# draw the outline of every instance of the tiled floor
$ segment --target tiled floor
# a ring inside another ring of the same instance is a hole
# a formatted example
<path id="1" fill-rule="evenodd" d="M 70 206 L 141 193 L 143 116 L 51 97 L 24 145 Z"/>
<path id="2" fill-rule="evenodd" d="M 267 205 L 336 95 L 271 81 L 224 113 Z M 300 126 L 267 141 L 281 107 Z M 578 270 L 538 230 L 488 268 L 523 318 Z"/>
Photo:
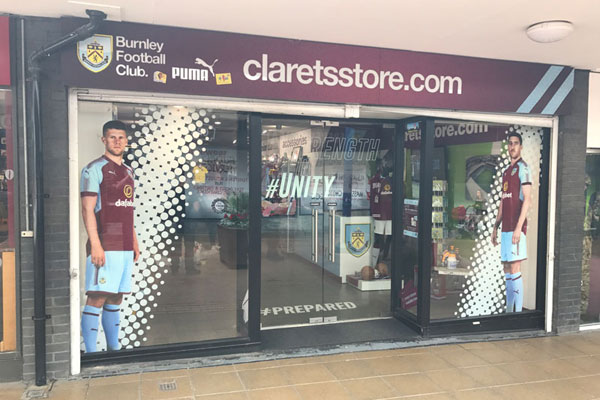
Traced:
<path id="1" fill-rule="evenodd" d="M 600 332 L 584 333 L 554 337 L 445 345 L 441 346 L 341 354 L 192 369 L 177 370 L 55 382 L 49 394 L 49 399 L 86 400 L 193 399 L 253 400 L 322 399 L 327 400 L 350 399 L 354 400 L 393 399 L 443 400 L 492 399 L 561 400 L 600 399 Z M 0 399 L 19 399 L 24 390 L 24 385 L 0 385 Z"/>

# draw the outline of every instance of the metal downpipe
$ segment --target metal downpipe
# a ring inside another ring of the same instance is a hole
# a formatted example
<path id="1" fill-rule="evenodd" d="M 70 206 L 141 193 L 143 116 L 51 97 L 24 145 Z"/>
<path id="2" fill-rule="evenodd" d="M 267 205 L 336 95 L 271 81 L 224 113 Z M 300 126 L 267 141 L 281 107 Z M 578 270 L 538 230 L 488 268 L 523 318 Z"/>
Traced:
<path id="1" fill-rule="evenodd" d="M 46 315 L 45 270 L 44 209 L 44 197 L 43 144 L 41 124 L 40 91 L 39 91 L 40 61 L 42 57 L 47 57 L 68 45 L 91 36 L 95 33 L 106 16 L 103 12 L 95 10 L 86 10 L 90 20 L 87 24 L 32 53 L 28 61 L 28 69 L 30 84 L 29 94 L 30 98 L 29 104 L 30 112 L 29 131 L 32 132 L 31 149 L 33 153 L 31 173 L 26 179 L 32 178 L 35 182 L 32 193 L 34 206 L 33 212 L 34 279 L 34 329 L 35 351 L 35 385 L 42 386 L 46 384 L 46 320 L 50 317 Z"/>

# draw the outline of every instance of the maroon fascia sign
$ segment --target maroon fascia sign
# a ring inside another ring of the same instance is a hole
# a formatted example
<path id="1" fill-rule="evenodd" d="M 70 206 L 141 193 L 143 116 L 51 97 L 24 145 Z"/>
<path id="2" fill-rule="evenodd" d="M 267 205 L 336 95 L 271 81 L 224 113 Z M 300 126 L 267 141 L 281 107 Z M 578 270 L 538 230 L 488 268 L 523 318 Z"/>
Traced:
<path id="1" fill-rule="evenodd" d="M 110 89 L 227 97 L 449 109 L 473 111 L 557 114 L 565 111 L 564 103 L 573 86 L 573 69 L 568 67 L 345 45 L 128 23 L 106 22 L 99 33 L 63 52 L 63 81 L 71 87 Z M 81 24 L 81 20 L 64 18 L 64 30 L 68 31 Z"/>
<path id="2" fill-rule="evenodd" d="M 9 23 L 9 17 L 5 16 L 0 16 L 0 86 L 8 86 L 11 84 L 10 77 L 10 56 Z"/>

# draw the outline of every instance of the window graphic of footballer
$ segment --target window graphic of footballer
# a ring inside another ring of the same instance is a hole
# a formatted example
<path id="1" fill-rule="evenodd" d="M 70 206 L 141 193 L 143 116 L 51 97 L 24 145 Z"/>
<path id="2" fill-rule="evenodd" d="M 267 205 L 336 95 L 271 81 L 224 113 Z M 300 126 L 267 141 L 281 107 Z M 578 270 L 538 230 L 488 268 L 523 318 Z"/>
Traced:
<path id="1" fill-rule="evenodd" d="M 133 264 L 139 258 L 139 248 L 134 226 L 134 177 L 133 170 L 122 162 L 127 143 L 126 125 L 122 122 L 114 120 L 104 124 L 102 141 L 105 147 L 105 153 L 99 158 L 91 162 L 82 169 L 80 187 L 83 219 L 88 237 L 86 248 L 87 253 L 85 287 L 87 298 L 82 317 L 81 326 L 86 352 L 89 353 L 97 351 L 96 346 L 99 323 L 101 321 L 106 336 L 107 350 L 112 351 L 120 349 L 119 339 L 120 307 L 124 294 L 131 293 L 131 276 Z"/>
<path id="2" fill-rule="evenodd" d="M 527 258 L 526 236 L 527 230 L 527 214 L 531 201 L 531 189 L 532 181 L 529 166 L 520 158 L 523 145 L 521 135 L 517 133 L 510 133 L 508 137 L 508 150 L 511 162 L 508 168 L 503 172 L 501 201 L 491 238 L 492 244 L 497 247 L 497 229 L 502 224 L 501 239 L 501 261 L 504 266 L 506 285 L 506 312 L 522 312 L 523 298 L 523 283 L 521 275 L 521 262 Z"/>

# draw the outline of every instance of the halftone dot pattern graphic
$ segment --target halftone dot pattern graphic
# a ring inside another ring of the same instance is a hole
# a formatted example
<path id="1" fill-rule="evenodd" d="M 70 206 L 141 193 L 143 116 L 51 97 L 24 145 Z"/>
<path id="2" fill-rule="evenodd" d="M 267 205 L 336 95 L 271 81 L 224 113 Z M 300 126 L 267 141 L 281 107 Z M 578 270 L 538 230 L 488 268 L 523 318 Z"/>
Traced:
<path id="1" fill-rule="evenodd" d="M 454 315 L 460 318 L 497 314 L 505 312 L 505 278 L 500 256 L 500 245 L 494 247 L 491 242 L 491 237 L 501 199 L 502 174 L 510 164 L 510 158 L 507 149 L 507 141 L 503 140 L 502 149 L 493 184 L 484 219 L 484 229 L 479 231 L 475 241 L 474 252 L 468 267 L 470 271 L 460 294 L 460 300 L 457 304 L 458 309 Z M 539 186 L 543 128 L 515 125 L 506 130 L 506 134 L 513 131 L 522 135 L 524 144 L 521 156 L 529 166 L 532 179 L 532 190 L 538 190 Z M 532 204 L 528 214 L 532 214 L 532 208 L 537 207 L 537 204 Z"/>
<path id="2" fill-rule="evenodd" d="M 123 349 L 130 349 L 141 346 L 147 339 L 147 334 L 151 329 L 154 316 L 153 310 L 158 306 L 165 277 L 169 273 L 175 248 L 173 242 L 179 238 L 182 220 L 185 216 L 186 192 L 193 177 L 192 169 L 198 162 L 202 162 L 202 153 L 206 151 L 205 146 L 217 116 L 209 110 L 184 107 L 150 105 L 139 110 L 135 115 L 136 121 L 131 125 L 132 133 L 128 138 L 130 147 L 124 161 L 133 168 L 135 174 L 134 221 L 140 249 L 140 256 L 132 271 L 132 293 L 125 296 L 121 309 L 119 340 Z M 98 338 L 98 351 L 106 351 L 105 337 L 100 323 Z"/>

